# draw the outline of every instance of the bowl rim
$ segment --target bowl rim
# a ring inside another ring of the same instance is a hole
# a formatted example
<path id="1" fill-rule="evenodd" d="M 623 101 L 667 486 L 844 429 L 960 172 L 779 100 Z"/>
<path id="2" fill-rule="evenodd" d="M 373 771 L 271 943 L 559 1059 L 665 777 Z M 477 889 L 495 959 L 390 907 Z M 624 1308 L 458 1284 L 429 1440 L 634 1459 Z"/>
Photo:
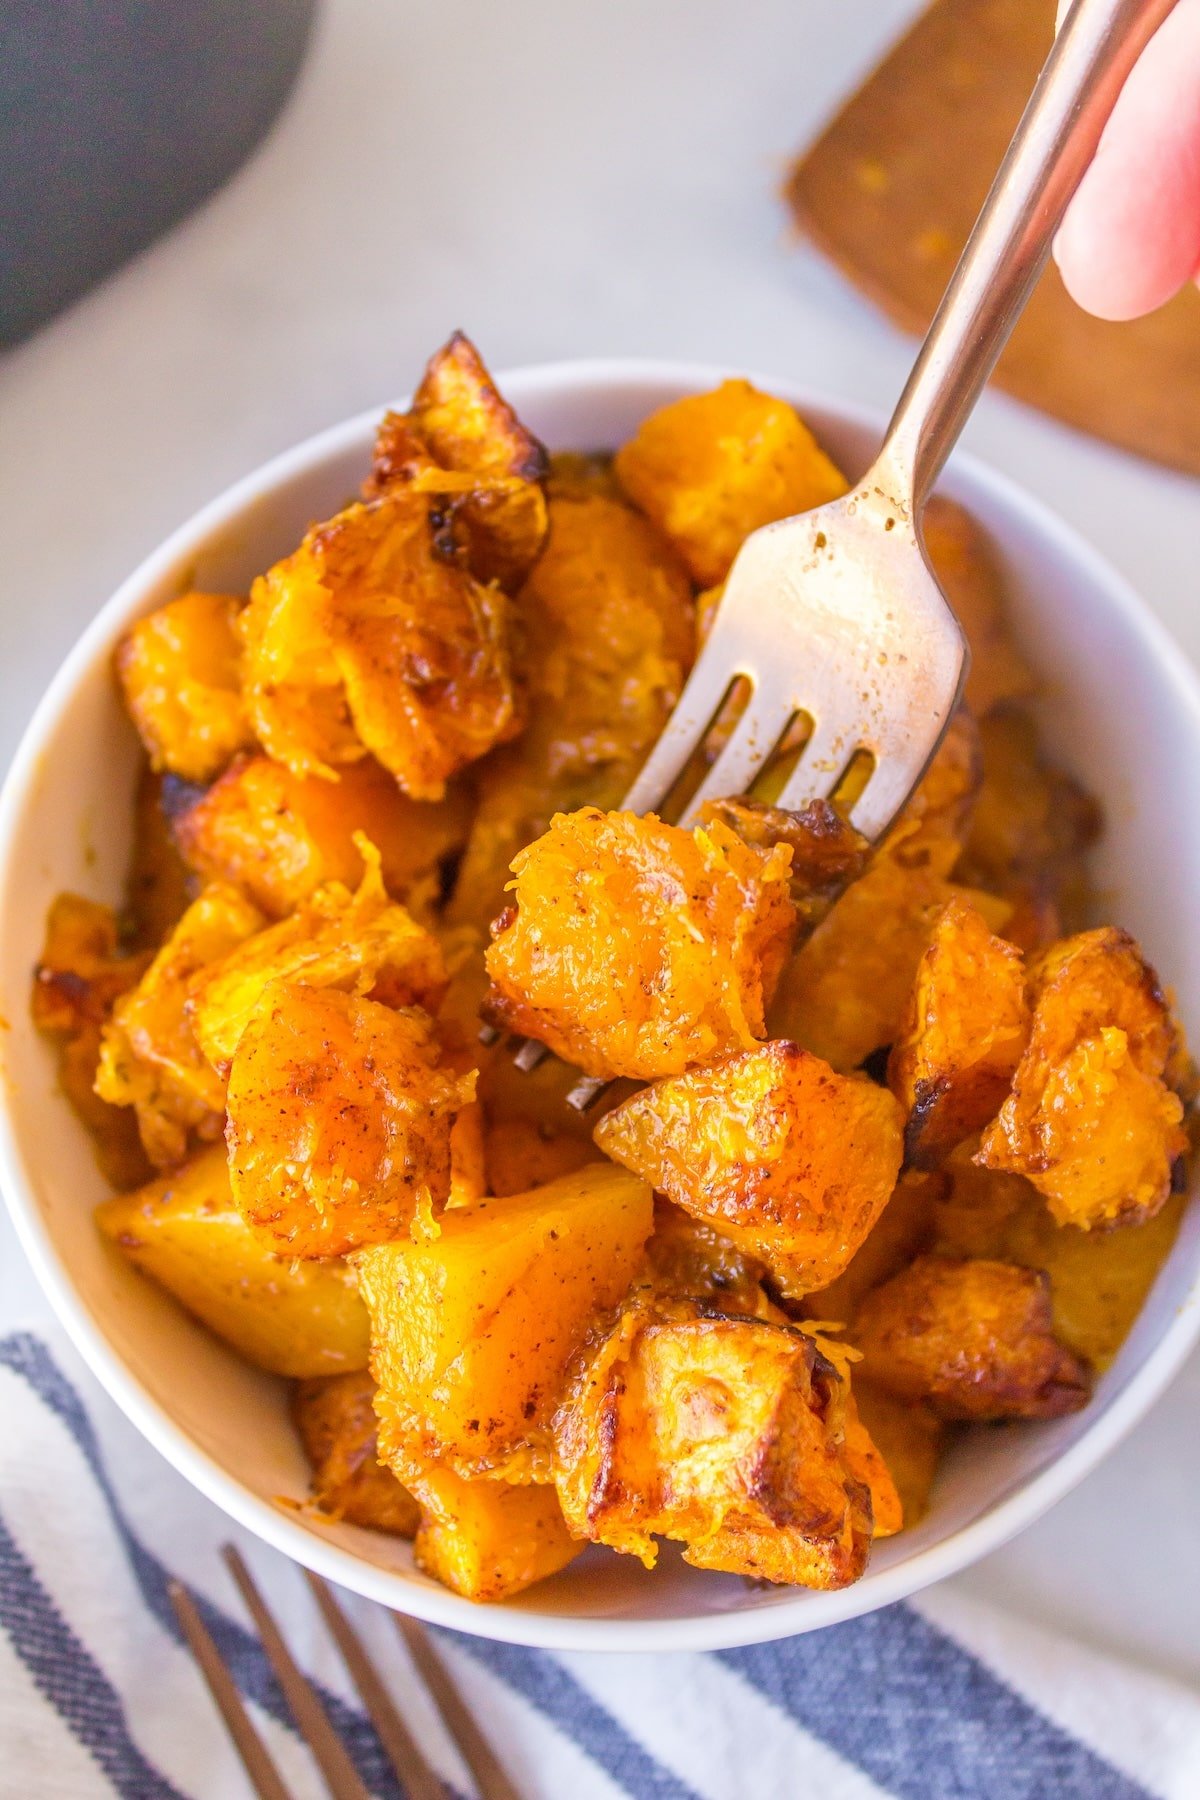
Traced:
<path id="1" fill-rule="evenodd" d="M 1184 1300 L 1140 1367 L 1066 1451 L 1000 1495 L 976 1517 L 940 1541 L 839 1591 L 815 1593 L 806 1589 L 768 1606 L 636 1621 L 535 1611 L 525 1605 L 481 1604 L 377 1566 L 320 1537 L 249 1491 L 202 1449 L 143 1388 L 96 1323 L 60 1260 L 36 1200 L 7 1100 L 0 1108 L 0 1182 L 20 1243 L 58 1320 L 83 1360 L 127 1418 L 179 1473 L 228 1516 L 282 1553 L 352 1591 L 432 1623 L 495 1641 L 555 1651 L 714 1650 L 779 1639 L 872 1612 L 962 1570 L 1015 1535 L 1068 1493 L 1128 1434 L 1170 1382 L 1200 1335 L 1200 1267 Z M 387 405 L 405 405 L 404 399 L 371 406 L 281 452 L 236 481 L 177 528 L 123 581 L 72 646 L 32 714 L 0 790 L 0 871 L 9 864 L 13 840 L 44 753 L 74 690 L 156 584 L 253 502 L 320 468 L 371 434 Z M 1200 743 L 1200 678 L 1170 634 L 1125 577 L 1074 529 L 1019 484 L 966 451 L 954 455 L 947 474 L 986 491 L 1075 564 L 1143 643 Z M 497 381 L 516 405 L 568 395 L 576 389 L 635 387 L 700 392 L 735 374 L 785 397 L 802 412 L 820 413 L 882 437 L 883 415 L 780 377 L 671 359 L 589 358 L 528 365 L 497 372 Z"/>

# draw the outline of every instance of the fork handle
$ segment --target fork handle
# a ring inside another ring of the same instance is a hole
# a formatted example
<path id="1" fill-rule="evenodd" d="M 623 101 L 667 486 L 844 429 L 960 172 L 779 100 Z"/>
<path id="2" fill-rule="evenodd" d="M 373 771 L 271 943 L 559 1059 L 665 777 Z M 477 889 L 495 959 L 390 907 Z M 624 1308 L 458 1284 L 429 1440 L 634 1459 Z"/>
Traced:
<path id="1" fill-rule="evenodd" d="M 1124 82 L 1147 43 L 1177 0 L 1076 0 L 1048 58 L 928 332 L 889 427 L 879 462 L 890 467 L 900 501 L 907 501 L 916 519 L 1044 266 L 1057 227 L 1092 158 Z"/>

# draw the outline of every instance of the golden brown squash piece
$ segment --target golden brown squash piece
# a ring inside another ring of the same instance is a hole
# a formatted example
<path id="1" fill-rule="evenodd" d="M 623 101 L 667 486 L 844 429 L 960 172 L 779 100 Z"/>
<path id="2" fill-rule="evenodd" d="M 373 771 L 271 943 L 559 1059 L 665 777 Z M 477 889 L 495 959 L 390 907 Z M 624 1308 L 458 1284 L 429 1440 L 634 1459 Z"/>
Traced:
<path id="1" fill-rule="evenodd" d="M 980 721 L 982 777 L 958 876 L 965 883 L 1024 902 L 1025 907 L 1050 907 L 1071 925 L 1082 918 L 1089 895 L 1084 853 L 1100 833 L 1101 817 L 1095 801 L 1069 776 L 1049 763 L 1041 752 L 1035 719 L 1018 705 L 1004 705 Z"/>
<path id="2" fill-rule="evenodd" d="M 924 541 L 931 563 L 969 642 L 971 658 L 963 699 L 978 718 L 1002 702 L 1029 697 L 1037 683 L 1013 641 L 1007 626 L 1003 581 L 993 551 L 982 529 L 964 508 L 944 495 L 935 495 L 927 502 L 923 522 Z"/>
<path id="3" fill-rule="evenodd" d="M 919 964 L 907 1021 L 888 1058 L 888 1081 L 908 1116 L 905 1131 L 906 1160 L 921 1168 L 936 1167 L 958 1143 L 980 1131 L 998 1112 L 1029 1038 L 1030 1014 L 1026 998 L 1024 960 L 1019 951 L 992 933 L 979 912 L 960 897 L 949 901 L 934 921 L 930 939 Z"/>
<path id="4" fill-rule="evenodd" d="M 241 750 L 253 743 L 253 732 L 241 697 L 240 646 L 236 622 L 243 603 L 238 597 L 191 591 L 138 621 L 121 640 L 116 653 L 116 666 L 126 705 L 156 771 L 168 771 L 188 781 L 209 781 Z"/>
<path id="5" fill-rule="evenodd" d="M 923 1402 L 902 1402 L 863 1377 L 860 1364 L 854 1368 L 853 1399 L 860 1419 L 876 1451 L 883 1460 L 899 1500 L 903 1528 L 911 1529 L 925 1517 L 947 1430 L 932 1408 Z"/>
<path id="6" fill-rule="evenodd" d="M 851 1342 L 863 1353 L 862 1372 L 868 1380 L 904 1401 L 926 1400 L 942 1418 L 975 1421 L 1023 1418 L 1054 1418 L 1080 1409 L 1090 1397 L 1090 1368 L 1053 1336 L 1050 1283 L 1042 1272 L 994 1260 L 923 1256 L 863 1299 L 850 1331 Z"/>
<path id="7" fill-rule="evenodd" d="M 865 1567 L 872 1530 L 868 1488 L 849 1473 L 845 1452 L 846 1388 L 812 1339 L 797 1329 L 756 1320 L 708 1316 L 701 1305 L 631 1304 L 584 1361 L 557 1419 L 557 1486 L 567 1524 L 575 1534 L 640 1557 L 649 1568 L 656 1562 L 658 1535 L 684 1541 L 689 1563 L 755 1578 L 820 1588 L 838 1588 L 856 1579 Z"/>
<path id="8" fill-rule="evenodd" d="M 870 856 L 870 845 L 827 800 L 815 800 L 800 810 L 790 811 L 749 799 L 719 799 L 705 807 L 705 820 L 720 820 L 747 843 L 764 851 L 784 842 L 792 847 L 791 890 L 799 921 L 800 940 L 808 937 L 847 887 L 863 873 Z"/>
<path id="9" fill-rule="evenodd" d="M 505 1600 L 559 1571 L 580 1554 L 584 1546 L 569 1534 L 554 1487 L 543 1485 L 514 1486 L 495 1480 L 466 1481 L 445 1468 L 431 1467 L 421 1472 L 414 1485 L 422 1509 L 415 1547 L 417 1566 L 455 1592 L 478 1603 Z"/>
<path id="10" fill-rule="evenodd" d="M 210 884 L 188 908 L 135 987 L 118 1001 L 104 1029 L 96 1083 L 97 1094 L 111 1104 L 133 1107 L 145 1151 L 154 1167 L 169 1168 L 184 1160 L 191 1137 L 210 1142 L 221 1132 L 224 1107 L 224 1082 L 200 1051 L 185 1007 L 194 978 L 260 929 L 264 922 L 257 908 L 238 890 L 223 884 Z"/>
<path id="11" fill-rule="evenodd" d="M 442 496 L 450 534 L 463 544 L 472 574 L 481 582 L 495 581 L 511 592 L 532 565 L 546 540 L 547 516 L 543 486 L 549 464 L 544 446 L 522 426 L 510 405 L 503 399 L 473 343 L 457 331 L 429 362 L 408 414 L 387 413 L 378 432 L 372 472 L 365 489 L 368 499 L 406 482 L 425 492 Z"/>
<path id="12" fill-rule="evenodd" d="M 672 402 L 653 413 L 615 455 L 615 471 L 624 490 L 676 547 L 698 585 L 706 588 L 724 579 L 744 539 L 759 526 L 814 507 L 843 494 L 848 484 L 791 407 L 742 380 L 730 380 L 711 391 Z"/>
<path id="13" fill-rule="evenodd" d="M 596 1311 L 613 1306 L 626 1292 L 652 1224 L 650 1189 L 624 1172 L 599 1163 L 530 1192 L 445 1213 L 437 1235 L 423 1241 L 399 1240 L 363 1250 L 356 1259 L 360 1288 L 372 1317 L 372 1368 L 379 1384 L 380 1452 L 405 1483 L 426 1463 L 444 1462 L 466 1477 L 504 1468 L 526 1477 L 537 1461 L 568 1364 Z"/>
<path id="14" fill-rule="evenodd" d="M 279 981 L 265 990 L 238 1043 L 229 1073 L 227 1137 L 233 1193 L 239 1209 L 282 1251 L 302 1258 L 334 1255 L 405 1232 L 416 1214 L 443 1206 L 450 1189 L 450 1133 L 453 1114 L 472 1099 L 474 1077 L 453 1075 L 437 1066 L 437 1050 L 428 1018 L 415 1009 L 397 1011 L 366 998 Z"/>
<path id="15" fill-rule="evenodd" d="M 763 1010 L 778 977 L 795 921 L 788 890 L 789 849 L 756 852 L 720 823 L 689 832 L 647 816 L 586 810 L 556 817 L 549 830 L 514 861 L 513 905 L 501 916 L 486 961 L 492 984 L 487 1010 L 495 1022 L 545 1042 L 567 1060 L 595 1076 L 652 1079 L 703 1063 L 728 1048 L 747 1046 L 764 1033 Z"/>
<path id="16" fill-rule="evenodd" d="M 172 1294 L 181 1305 L 250 1362 L 275 1374 L 302 1378 L 365 1368 L 368 1358 L 368 1318 L 351 1273 L 340 1259 L 299 1263 L 249 1226 L 233 1203 L 224 1146 L 214 1144 L 175 1171 L 130 1194 L 110 1199 L 96 1210 L 98 1228 L 142 1272 Z"/>
<path id="17" fill-rule="evenodd" d="M 289 917 L 259 932 L 206 970 L 190 986 L 187 1005 L 195 1037 L 206 1057 L 218 1071 L 226 1074 L 239 1041 L 266 988 L 274 981 L 290 981 L 312 988 L 327 988 L 372 998 L 392 1007 L 420 1005 L 432 1010 L 446 989 L 447 975 L 441 945 L 402 906 L 388 899 L 371 846 L 365 845 L 369 867 L 356 894 L 335 882 L 321 889 Z"/>
<path id="18" fill-rule="evenodd" d="M 683 1209 L 708 1220 L 740 1247 L 768 1264 L 784 1291 L 797 1294 L 825 1285 L 841 1273 L 876 1221 L 893 1191 L 901 1163 L 903 1114 L 891 1093 L 864 1078 L 842 1076 L 792 1043 L 775 1040 L 641 1090 L 605 1116 L 596 1127 L 596 1141 L 606 1154 L 632 1169 Z"/>
<path id="19" fill-rule="evenodd" d="M 441 555 L 435 546 L 427 498 L 403 486 L 370 503 L 353 505 L 308 533 L 299 550 L 255 582 L 243 620 L 246 701 L 256 730 L 267 751 L 298 775 L 329 775 L 370 751 L 414 800 L 441 800 L 450 777 L 512 732 L 517 724 L 509 657 L 508 603 L 499 588 L 482 586 L 451 556 Z"/>
<path id="20" fill-rule="evenodd" d="M 119 951 L 116 915 L 111 908 L 66 892 L 55 899 L 47 917 L 45 943 L 35 968 L 30 1011 L 36 1027 L 57 1042 L 59 1086 L 93 1140 L 97 1161 L 106 1179 L 117 1189 L 129 1188 L 147 1179 L 151 1171 L 131 1112 L 102 1100 L 94 1090 L 103 1028 L 116 1001 L 138 982 L 148 963 L 146 954 L 124 955 Z"/>
<path id="21" fill-rule="evenodd" d="M 655 1198 L 654 1229 L 646 1247 L 646 1267 L 639 1284 L 651 1287 L 655 1294 L 670 1301 L 699 1301 L 724 1314 L 783 1320 L 783 1316 L 765 1294 L 766 1265 L 706 1221 L 697 1218 L 665 1199 Z"/>
<path id="22" fill-rule="evenodd" d="M 1032 974 L 1034 1011 L 1029 1044 L 1016 1072 L 1011 1093 L 981 1145 L 978 1159 L 987 1167 L 1025 1175 L 1041 1191 L 1059 1223 L 1092 1227 L 1151 1215 L 1161 1207 L 1171 1190 L 1173 1164 L 1186 1148 L 1182 1102 L 1164 1079 L 1176 1051 L 1177 1031 L 1156 975 L 1127 933 L 1107 926 L 1065 940 L 1044 955 Z"/>
<path id="23" fill-rule="evenodd" d="M 134 802 L 132 849 L 126 879 L 122 917 L 123 931 L 137 948 L 157 948 L 179 922 L 198 885 L 193 883 L 175 842 L 172 821 L 168 813 L 172 789 L 179 785 L 145 767 L 139 775 Z"/>
<path id="24" fill-rule="evenodd" d="M 962 712 L 956 718 L 922 783 L 862 875 L 852 882 L 784 970 L 769 1020 L 772 1035 L 793 1038 L 842 1072 L 854 1069 L 874 1052 L 892 1044 L 903 1026 L 918 966 L 939 909 L 960 890 L 953 880 L 979 782 L 978 746 L 974 723 Z M 969 893 L 994 930 L 1008 917 L 1009 907 Z"/>
<path id="25" fill-rule="evenodd" d="M 337 782 L 297 775 L 265 756 L 237 759 L 213 786 L 175 819 L 173 832 L 187 866 L 206 880 L 224 880 L 241 887 L 269 917 L 284 917 L 329 880 L 356 888 L 366 867 L 355 838 L 361 833 L 379 850 L 385 887 L 398 898 L 436 871 L 439 862 L 464 842 L 471 815 L 466 793 L 453 787 L 441 803 L 418 803 L 401 794 L 393 778 L 372 758 L 341 768 Z"/>
<path id="26" fill-rule="evenodd" d="M 408 1538 L 414 1538 L 420 1521 L 420 1505 L 377 1458 L 377 1421 L 374 1409 L 375 1384 L 368 1370 L 300 1381 L 292 1390 L 290 1411 L 312 1469 L 312 1498 L 318 1512 L 330 1518 Z"/>
<path id="27" fill-rule="evenodd" d="M 455 919 L 485 925 L 500 911 L 510 863 L 517 853 L 546 830 L 554 814 L 586 805 L 618 806 L 679 697 L 693 651 L 692 592 L 686 573 L 671 549 L 646 520 L 616 500 L 596 497 L 551 502 L 549 543 L 515 603 L 522 644 L 520 669 L 528 700 L 528 722 L 520 740 L 499 750 L 480 771 L 479 805 L 452 905 Z"/>

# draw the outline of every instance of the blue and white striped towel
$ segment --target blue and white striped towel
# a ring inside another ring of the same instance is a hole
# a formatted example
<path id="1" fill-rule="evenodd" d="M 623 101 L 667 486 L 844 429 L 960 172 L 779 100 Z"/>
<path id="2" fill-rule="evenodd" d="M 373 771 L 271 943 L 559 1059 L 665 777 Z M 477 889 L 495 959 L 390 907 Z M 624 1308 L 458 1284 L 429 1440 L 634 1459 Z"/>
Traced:
<path id="1" fill-rule="evenodd" d="M 553 1655 L 440 1634 L 453 1668 L 530 1800 L 950 1800 L 1192 1800 L 1200 1794 L 1200 1696 L 942 1589 L 862 1619 L 790 1641 L 711 1655 Z M 42 1329 L 0 1337 L 0 1795 L 27 1800 L 84 1800 L 115 1794 L 143 1800 L 239 1800 L 250 1792 L 174 1623 L 165 1588 L 172 1573 L 192 1586 L 290 1787 L 305 1800 L 324 1791 L 228 1585 L 216 1550 L 236 1529 L 164 1464 L 111 1405 L 65 1342 Z M 253 1540 L 241 1542 L 303 1663 L 321 1686 L 368 1785 L 380 1797 L 398 1794 L 294 1567 Z M 394 1676 L 404 1708 L 454 1795 L 470 1795 L 470 1779 L 407 1674 L 397 1637 L 380 1611 L 350 1600 L 358 1622 Z"/>

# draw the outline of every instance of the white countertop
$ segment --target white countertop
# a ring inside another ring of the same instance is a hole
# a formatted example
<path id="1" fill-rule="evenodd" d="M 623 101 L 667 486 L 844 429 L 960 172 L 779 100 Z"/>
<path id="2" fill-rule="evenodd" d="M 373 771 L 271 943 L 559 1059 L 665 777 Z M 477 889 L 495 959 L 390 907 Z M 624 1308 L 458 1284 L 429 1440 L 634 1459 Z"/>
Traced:
<path id="1" fill-rule="evenodd" d="M 325 425 L 403 390 L 453 325 L 468 329 L 494 367 L 578 355 L 647 354 L 778 371 L 819 389 L 886 408 L 899 390 L 912 349 L 792 236 L 777 193 L 787 162 L 915 8 L 912 0 L 508 0 L 326 0 L 314 50 L 288 111 L 249 167 L 200 213 L 0 365 L 0 479 L 4 556 L 0 590 L 0 761 L 6 763 L 36 699 L 75 636 L 116 584 L 169 529 L 260 460 Z M 1200 1357 L 1196 1356 L 1141 1428 L 1071 1498 L 957 1584 L 1199 1682 Z M 973 449 L 1038 492 L 1124 569 L 1192 656 L 1200 656 L 1195 570 L 1200 534 L 1200 485 L 1092 444 L 1001 397 L 987 397 L 967 434 Z M 0 1222 L 0 1327 L 43 1308 L 6 1220 Z"/>

